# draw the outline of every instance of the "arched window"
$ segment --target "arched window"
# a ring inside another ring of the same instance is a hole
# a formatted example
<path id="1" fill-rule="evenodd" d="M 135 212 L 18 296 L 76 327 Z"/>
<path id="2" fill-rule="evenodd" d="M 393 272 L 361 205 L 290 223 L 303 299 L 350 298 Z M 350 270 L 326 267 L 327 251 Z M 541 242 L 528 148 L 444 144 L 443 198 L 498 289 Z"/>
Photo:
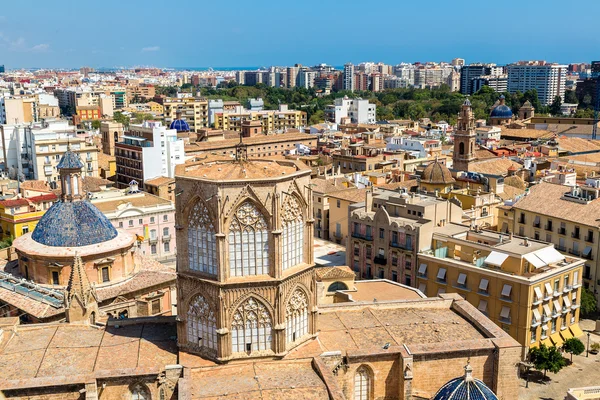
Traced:
<path id="1" fill-rule="evenodd" d="M 148 388 L 144 384 L 140 383 L 138 383 L 130 387 L 131 396 L 131 400 L 150 400 L 151 398 Z"/>
<path id="2" fill-rule="evenodd" d="M 214 313 L 209 304 L 203 296 L 199 295 L 190 303 L 187 316 L 188 332 L 188 342 L 196 344 L 200 347 L 216 350 L 217 348 L 216 318 Z"/>
<path id="3" fill-rule="evenodd" d="M 464 143 L 460 142 L 462 143 L 459 143 L 459 154 L 462 155 L 465 153 L 465 147 Z"/>
<path id="4" fill-rule="evenodd" d="M 261 303 L 253 298 L 249 298 L 240 305 L 234 314 L 231 326 L 232 342 L 232 352 L 235 353 L 245 352 L 250 353 L 256 351 L 267 350 L 271 350 L 271 335 L 272 321 L 271 316 L 265 306 Z"/>
<path id="5" fill-rule="evenodd" d="M 292 295 L 286 307 L 286 323 L 287 343 L 292 343 L 308 334 L 308 299 L 304 291 L 296 289 Z"/>
<path id="6" fill-rule="evenodd" d="M 189 220 L 188 231 L 188 256 L 190 269 L 216 275 L 216 269 L 217 265 L 216 256 L 216 242 L 214 226 L 209 216 L 207 208 L 203 202 L 199 201 L 193 207 Z"/>
<path id="7" fill-rule="evenodd" d="M 282 268 L 285 270 L 303 262 L 304 232 L 304 225 L 302 217 L 302 212 L 295 198 L 291 196 L 287 196 L 283 211 L 283 230 L 282 239 L 283 243 L 282 262 Z"/>
<path id="8" fill-rule="evenodd" d="M 357 369 L 354 378 L 354 400 L 370 400 L 371 396 L 371 392 L 372 380 L 370 373 L 367 367 L 362 366 Z"/>
<path id="9" fill-rule="evenodd" d="M 337 282 L 333 282 L 328 288 L 328 292 L 334 292 L 338 290 L 346 290 L 348 289 L 347 285 L 342 282 L 336 281 Z"/>
<path id="10" fill-rule="evenodd" d="M 267 224 L 263 215 L 252 203 L 247 201 L 239 207 L 231 222 L 229 230 L 229 254 L 230 276 L 242 276 L 267 274 L 269 270 L 269 254 L 268 235 Z"/>

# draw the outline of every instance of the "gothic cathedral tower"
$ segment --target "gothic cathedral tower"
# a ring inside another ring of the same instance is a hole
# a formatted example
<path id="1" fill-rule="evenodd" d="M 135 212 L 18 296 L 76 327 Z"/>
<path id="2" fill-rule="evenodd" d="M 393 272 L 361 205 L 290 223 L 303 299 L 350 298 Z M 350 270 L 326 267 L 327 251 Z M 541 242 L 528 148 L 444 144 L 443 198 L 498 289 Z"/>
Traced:
<path id="1" fill-rule="evenodd" d="M 316 285 L 314 268 L 312 235 L 313 227 L 310 169 L 300 162 L 289 160 L 247 160 L 241 151 L 234 161 L 209 159 L 177 166 L 176 173 L 177 196 L 178 318 L 178 344 L 181 349 L 218 362 L 257 357 L 282 357 L 295 347 L 316 336 Z"/>
<path id="2" fill-rule="evenodd" d="M 476 136 L 474 118 L 470 102 L 467 98 L 462 106 L 458 120 L 457 130 L 454 134 L 453 168 L 456 171 L 469 171 L 469 165 L 475 158 L 474 152 Z"/>

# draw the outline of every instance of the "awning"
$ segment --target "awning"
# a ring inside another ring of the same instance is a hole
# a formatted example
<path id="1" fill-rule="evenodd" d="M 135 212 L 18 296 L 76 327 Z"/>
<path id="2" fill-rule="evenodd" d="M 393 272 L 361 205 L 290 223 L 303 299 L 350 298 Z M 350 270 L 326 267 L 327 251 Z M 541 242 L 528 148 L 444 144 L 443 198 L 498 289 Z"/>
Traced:
<path id="1" fill-rule="evenodd" d="M 545 304 L 543 305 L 544 315 L 549 318 L 552 314 L 548 304 Z"/>
<path id="2" fill-rule="evenodd" d="M 541 340 L 540 344 L 544 344 L 547 347 L 552 347 L 552 343 L 549 338 L 548 338 Z"/>
<path id="3" fill-rule="evenodd" d="M 506 306 L 503 306 L 501 311 L 500 316 L 502 318 L 508 319 L 510 316 L 510 308 Z"/>
<path id="4" fill-rule="evenodd" d="M 482 301 L 481 299 L 478 306 L 478 310 L 482 312 L 486 312 L 487 310 L 487 301 L 482 299 Z"/>
<path id="5" fill-rule="evenodd" d="M 418 272 L 421 275 L 425 275 L 427 270 L 427 264 L 421 263 L 423 264 L 420 264 Z"/>
<path id="6" fill-rule="evenodd" d="M 534 253 L 528 253 L 523 256 L 526 260 L 536 268 L 540 268 L 546 266 L 547 264 L 540 258 Z"/>
<path id="7" fill-rule="evenodd" d="M 545 287 L 546 292 L 548 296 L 552 296 L 553 292 L 552 287 L 550 284 L 551 283 L 545 283 L 544 287 Z"/>
<path id="8" fill-rule="evenodd" d="M 467 275 L 463 273 L 460 273 L 458 277 L 457 283 L 460 285 L 464 286 L 466 281 Z"/>
<path id="9" fill-rule="evenodd" d="M 502 293 L 501 293 L 503 297 L 510 297 L 511 292 L 512 288 L 512 286 L 508 284 L 504 284 L 502 291 Z"/>
<path id="10" fill-rule="evenodd" d="M 419 289 L 423 294 L 427 295 L 426 290 L 426 284 L 424 283 L 420 283 L 419 285 Z"/>
<path id="11" fill-rule="evenodd" d="M 573 336 L 569 329 L 565 329 L 560 332 L 560 333 L 563 339 L 564 340 L 566 341 L 568 339 L 573 338 Z"/>
<path id="12" fill-rule="evenodd" d="M 437 279 L 443 281 L 445 280 L 446 273 L 446 269 L 444 268 L 439 268 L 437 275 Z"/>
<path id="13" fill-rule="evenodd" d="M 487 279 L 483 278 L 482 278 L 480 282 L 479 289 L 484 292 L 487 291 L 489 281 Z"/>
<path id="14" fill-rule="evenodd" d="M 584 335 L 584 333 L 577 324 L 570 326 L 571 333 L 572 333 L 574 337 L 580 337 Z"/>
<path id="15" fill-rule="evenodd" d="M 541 316 L 538 310 L 536 309 L 534 309 L 533 312 L 534 317 L 537 323 L 541 322 Z"/>
<path id="16" fill-rule="evenodd" d="M 543 295 L 541 289 L 539 287 L 535 287 L 534 290 L 535 295 L 539 302 L 540 301 L 543 299 Z"/>
<path id="17" fill-rule="evenodd" d="M 553 247 L 546 247 L 535 252 L 534 254 L 539 258 L 546 264 L 553 264 L 561 261 L 565 259 L 565 257 Z"/>
<path id="18" fill-rule="evenodd" d="M 558 331 L 550 336 L 550 339 L 554 345 L 558 347 L 558 346 L 562 345 L 563 341 Z"/>
<path id="19" fill-rule="evenodd" d="M 553 302 L 554 310 L 556 313 L 560 313 L 562 311 L 562 307 L 561 307 L 559 302 L 557 301 L 559 300 L 554 300 Z"/>
<path id="20" fill-rule="evenodd" d="M 507 254 L 494 251 L 492 251 L 486 258 L 484 261 L 487 265 L 488 264 L 500 267 L 504 261 L 508 258 Z"/>
<path id="21" fill-rule="evenodd" d="M 587 257 L 591 254 L 592 248 L 591 246 L 586 246 L 583 251 L 582 255 L 583 257 Z"/>
<path id="22" fill-rule="evenodd" d="M 563 296 L 563 303 L 565 307 L 569 308 L 571 307 L 571 303 L 568 297 L 569 296 L 565 296 L 564 298 Z"/>

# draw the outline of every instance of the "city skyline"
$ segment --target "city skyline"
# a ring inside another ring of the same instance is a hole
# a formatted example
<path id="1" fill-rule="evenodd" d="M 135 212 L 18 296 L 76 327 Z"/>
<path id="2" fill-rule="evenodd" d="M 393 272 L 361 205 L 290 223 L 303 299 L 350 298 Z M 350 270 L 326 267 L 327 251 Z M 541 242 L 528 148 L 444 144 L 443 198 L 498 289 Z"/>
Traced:
<path id="1" fill-rule="evenodd" d="M 276 10 L 270 1 L 252 8 L 236 2 L 230 3 L 226 15 L 217 3 L 199 5 L 189 1 L 178 2 L 175 9 L 153 1 L 147 2 L 143 8 L 138 5 L 108 0 L 102 8 L 63 0 L 64 7 L 49 10 L 33 7 L 33 2 L 8 3 L 0 13 L 0 51 L 3 55 L 1 62 L 9 68 L 73 68 L 85 65 L 96 67 L 115 67 L 139 65 L 179 68 L 235 67 L 326 63 L 332 65 L 342 65 L 347 62 L 373 61 L 394 64 L 401 62 L 449 61 L 456 57 L 464 58 L 467 63 L 486 62 L 505 64 L 525 59 L 543 59 L 553 62 L 588 62 L 595 58 L 594 50 L 600 46 L 600 40 L 592 32 L 594 9 L 600 12 L 600 5 L 590 4 L 587 12 L 578 16 L 578 40 L 574 43 L 569 35 L 548 34 L 547 22 L 560 17 L 560 3 L 553 1 L 543 3 L 536 1 L 511 7 L 512 1 L 499 11 L 497 4 L 482 4 L 471 1 L 461 7 L 435 0 L 426 8 L 437 12 L 426 15 L 420 4 L 402 4 L 386 1 L 376 8 L 366 9 L 353 1 L 345 3 L 342 9 L 338 3 L 320 3 L 310 0 L 297 9 L 278 4 Z M 119 23 L 119 15 L 129 15 L 121 29 L 114 29 Z M 518 14 L 534 16 L 523 23 Z M 185 22 L 180 15 L 199 15 Z M 15 16 L 27 13 L 26 21 Z M 339 41 L 340 46 L 331 46 L 331 41 Z M 136 17 L 141 25 L 134 29 Z M 298 26 L 290 25 L 290 21 L 298 21 Z M 92 17 L 99 24 L 89 24 Z"/>

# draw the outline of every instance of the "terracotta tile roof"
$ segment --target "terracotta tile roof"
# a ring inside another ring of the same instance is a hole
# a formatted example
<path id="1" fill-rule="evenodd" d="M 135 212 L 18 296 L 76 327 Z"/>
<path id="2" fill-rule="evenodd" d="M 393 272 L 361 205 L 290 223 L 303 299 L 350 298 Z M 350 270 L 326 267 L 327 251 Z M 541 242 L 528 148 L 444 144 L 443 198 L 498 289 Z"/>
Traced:
<path id="1" fill-rule="evenodd" d="M 28 314 L 40 319 L 45 319 L 64 314 L 64 307 L 57 308 L 50 305 L 16 292 L 7 289 L 3 287 L 0 287 L 0 300 L 4 303 L 9 304 Z"/>
<path id="2" fill-rule="evenodd" d="M 600 150 L 600 140 L 591 140 L 582 138 L 562 136 L 556 139 L 558 143 L 559 148 L 565 151 L 572 152 L 572 153 L 583 152 L 594 150 Z"/>
<path id="3" fill-rule="evenodd" d="M 502 127 L 501 138 L 508 139 L 533 139 L 552 138 L 554 135 L 554 133 L 547 130 L 527 129 L 511 129 Z"/>
<path id="4" fill-rule="evenodd" d="M 332 192 L 336 192 L 342 190 L 344 190 L 355 187 L 348 179 L 344 178 L 330 178 L 326 179 L 322 178 L 315 178 L 311 180 L 311 187 L 314 193 L 327 194 Z M 344 183 L 348 184 L 351 186 L 344 185 Z"/>
<path id="5" fill-rule="evenodd" d="M 115 156 L 111 156 L 102 152 L 98 152 L 98 163 L 99 167 L 105 170 L 109 170 L 109 163 L 112 161 L 116 161 L 116 160 Z"/>
<path id="6" fill-rule="evenodd" d="M 6 208 L 24 206 L 30 205 L 29 204 L 28 200 L 22 198 L 18 199 L 4 200 L 0 201 L 0 206 Z"/>
<path id="7" fill-rule="evenodd" d="M 395 190 L 403 188 L 409 189 L 411 188 L 418 187 L 418 182 L 415 178 L 414 180 L 408 180 L 401 182 L 396 182 L 387 184 L 377 185 L 376 187 L 381 189 L 390 190 Z"/>
<path id="8" fill-rule="evenodd" d="M 348 201 L 351 203 L 359 203 L 365 201 L 365 196 L 367 191 L 372 189 L 368 188 L 359 189 L 353 188 L 355 189 L 348 189 L 337 192 L 331 193 L 329 197 L 331 198 L 343 200 Z"/>
<path id="9" fill-rule="evenodd" d="M 566 200 L 560 198 L 569 191 L 569 187 L 546 182 L 542 182 L 530 188 L 528 194 L 515 203 L 513 208 L 517 210 L 523 210 L 560 219 L 568 220 L 573 222 L 595 227 L 600 226 L 599 222 L 600 218 L 600 199 L 593 200 L 588 205 Z"/>
<path id="10" fill-rule="evenodd" d="M 142 270 L 134 275 L 126 281 L 106 287 L 98 287 L 96 291 L 100 302 L 112 299 L 122 295 L 129 295 L 145 289 L 154 287 L 155 286 L 165 286 L 171 284 L 175 285 L 176 277 L 176 273 L 173 271 L 156 271 Z"/>
<path id="11" fill-rule="evenodd" d="M 165 204 L 171 204 L 170 201 L 151 194 L 142 192 L 143 195 L 134 195 L 122 197 L 115 200 L 110 200 L 94 201 L 91 203 L 104 213 L 112 212 L 118 209 L 119 205 L 130 203 L 132 207 L 150 207 Z"/>
<path id="12" fill-rule="evenodd" d="M 330 267 L 321 267 L 315 268 L 316 274 L 318 280 L 329 279 L 335 279 L 354 278 L 355 274 L 350 267 L 346 266 L 332 266 Z"/>
<path id="13" fill-rule="evenodd" d="M 469 165 L 469 172 L 476 172 L 484 174 L 497 175 L 505 175 L 508 173 L 508 169 L 512 166 L 518 169 L 523 168 L 520 164 L 507 158 L 492 158 L 494 159 L 483 160 L 474 162 Z"/>
<path id="14" fill-rule="evenodd" d="M 255 179 L 275 177 L 279 177 L 285 175 L 290 175 L 303 170 L 309 170 L 309 167 L 300 162 L 292 163 L 282 163 L 278 160 L 256 159 L 242 162 L 228 161 L 217 161 L 197 162 L 178 166 L 178 173 L 184 176 L 212 179 L 222 179 L 226 177 L 231 180 L 238 179 Z"/>
<path id="15" fill-rule="evenodd" d="M 38 191 L 44 191 L 49 192 L 52 190 L 49 185 L 47 181 L 35 180 L 28 180 L 26 181 L 21 183 L 21 189 L 26 189 Z"/>
<path id="16" fill-rule="evenodd" d="M 53 193 L 47 193 L 49 194 L 46 194 L 30 197 L 26 199 L 32 202 L 37 203 L 50 201 L 54 201 L 58 200 L 58 196 Z"/>
<path id="17" fill-rule="evenodd" d="M 175 183 L 175 179 L 173 178 L 166 177 L 162 176 L 159 177 L 143 181 L 145 185 L 160 186 L 168 184 Z"/>
<path id="18" fill-rule="evenodd" d="M 254 145 L 285 142 L 293 142 L 311 140 L 317 141 L 317 137 L 313 135 L 293 132 L 283 134 L 255 136 L 243 139 L 243 143 L 249 145 Z M 204 152 L 219 150 L 226 148 L 232 148 L 239 143 L 239 139 L 228 139 L 216 141 L 204 142 L 195 142 L 185 146 L 185 153 Z"/>
<path id="19" fill-rule="evenodd" d="M 527 186 L 527 185 L 524 180 L 520 177 L 516 175 L 511 176 L 507 177 L 504 179 L 504 183 L 505 187 L 509 186 L 523 190 L 525 190 Z"/>

